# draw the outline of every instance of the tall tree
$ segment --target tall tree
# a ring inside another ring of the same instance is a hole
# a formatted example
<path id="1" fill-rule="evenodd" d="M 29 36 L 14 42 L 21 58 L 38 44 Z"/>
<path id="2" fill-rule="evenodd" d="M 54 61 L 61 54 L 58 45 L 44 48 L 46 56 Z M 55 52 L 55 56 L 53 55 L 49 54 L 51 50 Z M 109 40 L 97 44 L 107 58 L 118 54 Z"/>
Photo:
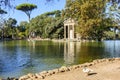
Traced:
<path id="1" fill-rule="evenodd" d="M 6 30 L 8 31 L 5 31 L 9 33 L 7 35 L 9 36 L 10 34 L 13 40 L 14 38 L 15 30 L 17 22 L 16 19 L 10 18 L 6 21 L 5 26 L 6 26 Z"/>
<path id="2" fill-rule="evenodd" d="M 107 6 L 108 11 L 107 12 L 107 16 L 111 18 L 114 24 L 112 27 L 114 29 L 115 39 L 118 34 L 117 30 L 120 29 L 119 24 L 120 26 L 119 22 L 120 24 L 120 5 L 118 3 L 114 2 L 114 4 L 108 3 L 108 8 Z M 112 6 L 111 7 L 111 5 L 112 5 Z"/>
<path id="3" fill-rule="evenodd" d="M 4 14 L 7 14 L 7 12 L 0 8 L 0 23 L 1 35 L 3 41 L 4 31 L 4 25 L 5 19 L 3 17 Z"/>
<path id="4" fill-rule="evenodd" d="M 24 3 L 22 4 L 21 4 L 17 6 L 16 7 L 17 10 L 21 10 L 21 11 L 25 12 L 25 13 L 28 17 L 30 23 L 30 16 L 32 11 L 36 8 L 38 7 L 34 4 Z M 29 29 L 29 39 L 32 33 L 30 31 Z"/>
<path id="5" fill-rule="evenodd" d="M 0 28 L 2 28 L 4 24 L 5 19 L 4 21 L 3 16 L 3 15 L 8 13 L 0 8 Z"/>
<path id="6" fill-rule="evenodd" d="M 104 0 L 67 0 L 69 1 L 69 5 L 67 6 L 66 7 L 66 13 L 68 13 L 64 15 L 67 16 L 67 17 L 77 19 L 78 23 L 76 31 L 80 33 L 82 38 L 85 38 L 90 39 L 88 38 L 92 39 L 90 38 L 97 40 L 101 40 L 104 34 L 104 31 L 108 29 L 106 28 L 111 25 L 108 24 L 112 21 L 110 19 L 105 17 L 105 10 L 106 4 L 106 0 L 102 1 Z"/>
<path id="7" fill-rule="evenodd" d="M 16 23 L 17 23 L 16 19 L 10 18 L 9 18 L 6 23 L 7 26 L 12 28 L 15 27 Z"/>
<path id="8" fill-rule="evenodd" d="M 22 4 L 21 4 L 17 6 L 16 7 L 17 10 L 22 10 L 20 11 L 26 12 L 24 13 L 28 16 L 29 22 L 30 20 L 30 16 L 32 11 L 36 8 L 38 7 L 34 4 L 24 3 Z"/>

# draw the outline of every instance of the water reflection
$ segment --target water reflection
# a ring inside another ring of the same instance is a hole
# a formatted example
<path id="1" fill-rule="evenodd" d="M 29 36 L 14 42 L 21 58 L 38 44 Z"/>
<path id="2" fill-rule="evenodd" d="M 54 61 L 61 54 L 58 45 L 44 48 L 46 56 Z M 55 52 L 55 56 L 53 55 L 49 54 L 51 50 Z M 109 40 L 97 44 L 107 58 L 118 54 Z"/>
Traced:
<path id="1" fill-rule="evenodd" d="M 27 58 L 27 54 L 21 53 L 25 50 L 20 49 L 22 48 L 18 48 L 19 46 L 17 44 L 13 46 L 14 42 L 10 42 L 12 43 L 8 48 L 6 42 L 5 43 L 1 44 L 0 52 L 0 56 L 1 62 L 0 60 L 1 64 L 1 68 L 3 69 L 0 69 L 1 70 L 3 70 L 0 72 L 12 71 L 12 70 L 17 68 L 17 67 L 22 65 L 23 64 L 27 61 L 29 60 L 25 58 Z"/>
<path id="2" fill-rule="evenodd" d="M 108 52 L 107 56 L 112 57 L 120 57 L 120 48 L 119 50 L 120 46 L 120 41 L 116 40 L 112 40 L 114 41 L 106 41 L 105 44 L 105 50 L 107 54 Z"/>
<path id="3" fill-rule="evenodd" d="M 64 46 L 64 56 L 65 64 L 70 64 L 74 63 L 75 51 L 74 53 L 75 43 L 74 42 L 70 42 L 66 43 L 65 41 Z"/>
<path id="4" fill-rule="evenodd" d="M 32 47 L 34 51 L 36 42 L 35 40 L 31 40 L 30 42 L 29 40 L 29 46 L 33 46 Z"/>
<path id="5" fill-rule="evenodd" d="M 89 61 L 91 61 L 95 59 L 102 58 L 105 56 L 106 57 L 105 51 L 104 47 L 106 47 L 103 45 L 106 45 L 102 42 L 68 42 L 64 43 L 64 60 L 66 65 L 77 64 L 83 63 Z"/>
<path id="6" fill-rule="evenodd" d="M 64 60 L 65 62 L 64 63 L 68 65 L 70 65 L 76 63 L 77 58 L 75 57 L 79 56 L 79 54 L 81 50 L 81 42 L 65 42 L 64 45 Z M 80 58 L 79 57 L 79 59 L 80 59 Z"/>
<path id="7" fill-rule="evenodd" d="M 16 76 L 17 75 L 16 72 L 25 67 L 25 65 L 26 67 L 28 62 L 29 64 L 29 54 L 25 54 L 29 52 L 25 49 L 27 47 L 23 46 L 21 48 L 21 46 L 17 41 L 17 43 L 13 41 L 5 41 L 7 42 L 0 43 L 0 76 L 5 76 L 3 75 L 7 76 L 6 75 L 12 76 Z M 15 75 L 12 74 L 13 72 L 14 74 Z"/>
<path id="8" fill-rule="evenodd" d="M 16 77 L 33 72 L 34 73 L 39 72 L 45 70 L 49 70 L 55 68 L 57 68 L 64 65 L 69 65 L 78 64 L 90 61 L 94 59 L 110 57 L 120 57 L 120 48 L 119 50 L 120 45 L 120 41 L 113 41 L 95 42 L 61 42 L 43 41 L 30 42 L 26 41 L 6 41 L 4 42 L 0 42 L 0 77 L 16 76 Z"/>

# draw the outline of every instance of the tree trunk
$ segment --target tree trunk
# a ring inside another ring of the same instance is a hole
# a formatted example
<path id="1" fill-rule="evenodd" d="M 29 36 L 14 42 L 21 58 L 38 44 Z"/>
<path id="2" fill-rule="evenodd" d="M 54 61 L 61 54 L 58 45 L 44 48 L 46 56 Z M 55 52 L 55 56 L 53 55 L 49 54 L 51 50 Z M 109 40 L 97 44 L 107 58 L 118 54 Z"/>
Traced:
<path id="1" fill-rule="evenodd" d="M 30 27 L 29 29 L 29 38 L 28 36 L 29 40 L 31 36 Z M 30 14 L 28 14 L 29 24 L 30 22 Z"/>

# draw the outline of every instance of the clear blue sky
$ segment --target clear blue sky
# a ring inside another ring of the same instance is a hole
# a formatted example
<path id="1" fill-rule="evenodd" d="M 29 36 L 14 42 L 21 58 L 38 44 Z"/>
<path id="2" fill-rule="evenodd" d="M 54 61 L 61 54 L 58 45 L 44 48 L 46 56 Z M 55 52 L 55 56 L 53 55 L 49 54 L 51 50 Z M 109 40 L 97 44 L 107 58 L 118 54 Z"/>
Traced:
<path id="1" fill-rule="evenodd" d="M 38 8 L 32 11 L 31 18 L 33 18 L 37 16 L 38 15 L 42 14 L 46 12 L 57 10 L 61 10 L 64 9 L 66 1 L 67 0 L 57 0 L 59 1 L 55 0 L 52 1 L 48 3 L 47 4 L 46 0 L 15 0 L 14 5 L 17 5 L 27 2 L 34 4 L 36 4 Z M 18 21 L 18 25 L 20 21 L 28 21 L 28 18 L 25 13 L 21 11 L 15 10 L 14 11 L 10 10 L 8 15 L 10 15 L 8 16 L 14 18 Z"/>

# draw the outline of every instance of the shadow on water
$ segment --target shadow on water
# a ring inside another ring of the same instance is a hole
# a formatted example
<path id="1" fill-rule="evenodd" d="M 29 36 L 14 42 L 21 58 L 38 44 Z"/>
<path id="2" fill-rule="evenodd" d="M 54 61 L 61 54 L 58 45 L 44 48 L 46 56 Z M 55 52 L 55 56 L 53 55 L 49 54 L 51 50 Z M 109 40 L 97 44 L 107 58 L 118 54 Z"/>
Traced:
<path id="1" fill-rule="evenodd" d="M 43 41 L 38 41 L 32 42 L 24 41 L 20 40 L 22 41 L 10 41 L 0 42 L 0 77 L 6 78 L 7 77 L 17 77 L 30 73 L 34 73 L 39 72 L 44 70 L 48 70 L 52 69 L 57 68 L 64 65 L 67 66 L 77 64 L 79 64 L 91 61 L 95 59 L 101 58 L 105 58 L 120 57 L 120 51 L 119 46 L 120 48 L 120 41 L 112 41 L 94 42 L 61 42 Z"/>

